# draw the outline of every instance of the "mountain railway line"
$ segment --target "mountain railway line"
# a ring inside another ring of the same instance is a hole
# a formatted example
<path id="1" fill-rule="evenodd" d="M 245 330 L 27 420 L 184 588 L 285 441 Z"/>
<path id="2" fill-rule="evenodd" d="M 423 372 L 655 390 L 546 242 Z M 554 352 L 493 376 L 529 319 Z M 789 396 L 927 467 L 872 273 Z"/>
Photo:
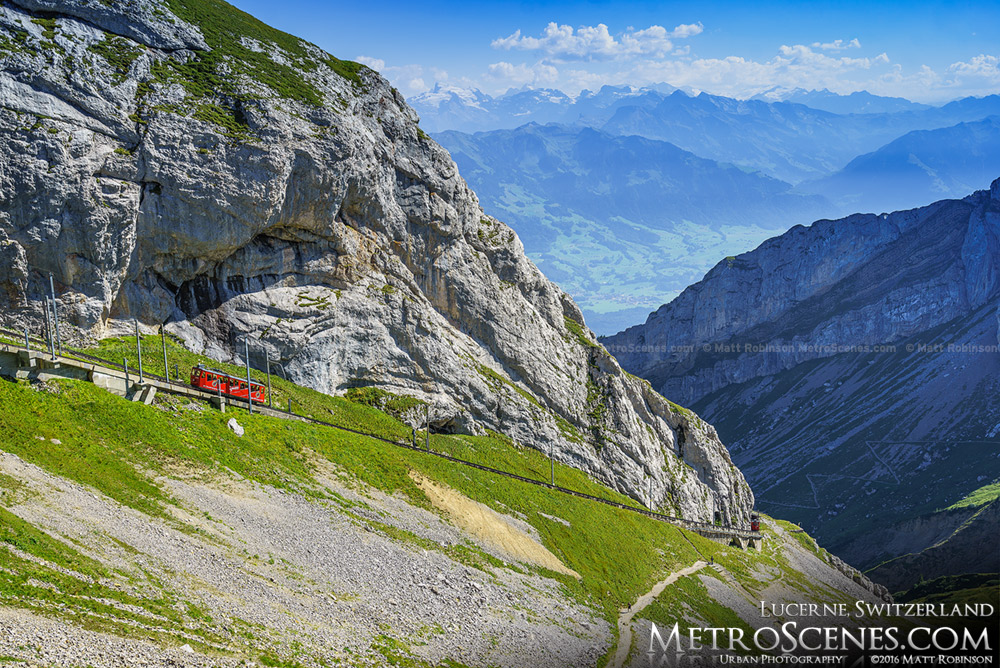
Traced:
<path id="1" fill-rule="evenodd" d="M 106 390 L 113 391 L 108 384 L 108 379 L 122 382 L 125 396 L 135 387 L 133 400 L 137 400 L 141 394 L 152 399 L 150 389 L 212 402 L 218 402 L 220 396 L 156 374 L 143 372 L 141 384 L 136 373 L 130 373 L 125 366 L 62 345 L 62 354 L 51 354 L 43 340 L 0 328 L 0 336 L 12 341 L 24 341 L 28 346 L 0 341 L 0 353 L 16 357 L 18 371 L 45 371 L 48 375 L 97 382 L 102 378 Z M 618 502 L 556 485 L 552 483 L 457 458 L 445 453 L 419 447 L 414 444 L 387 438 L 254 402 L 253 409 L 266 416 L 303 421 L 374 439 L 384 443 L 441 458 L 457 464 L 595 502 L 611 506 L 684 528 L 711 539 L 733 542 L 742 547 L 753 545 L 758 547 L 762 537 L 761 533 L 750 530 L 689 520 Z M 224 402 L 229 406 L 251 408 L 246 400 L 225 395 Z M 0 371 L 10 367 L 0 360 Z M 31 343 L 37 343 L 37 347 L 30 347 Z"/>

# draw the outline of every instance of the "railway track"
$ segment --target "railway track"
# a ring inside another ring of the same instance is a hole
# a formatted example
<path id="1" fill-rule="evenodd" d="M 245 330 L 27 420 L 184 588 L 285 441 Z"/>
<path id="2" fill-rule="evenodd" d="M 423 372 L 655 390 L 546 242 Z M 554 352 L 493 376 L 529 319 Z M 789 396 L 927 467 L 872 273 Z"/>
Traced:
<path id="1" fill-rule="evenodd" d="M 384 437 L 268 406 L 268 411 L 286 419 L 295 419 L 374 439 L 387 444 L 438 457 L 454 463 L 552 490 L 556 492 L 577 497 L 643 515 L 652 519 L 682 527 L 710 537 L 737 538 L 747 540 L 760 538 L 762 534 L 750 530 L 689 520 L 622 503 L 563 487 L 544 481 L 460 459 L 447 454 L 419 447 L 411 443 L 389 439 Z M 124 373 L 125 366 L 63 345 L 61 355 L 57 354 L 57 358 L 87 362 L 95 366 Z M 152 379 L 167 386 L 159 390 L 201 398 L 211 394 L 193 388 L 184 383 L 144 371 L 142 377 Z M 21 342 L 13 346 L 18 350 L 24 350 L 25 335 L 0 327 L 0 335 L 8 339 Z M 48 343 L 43 340 L 29 335 L 28 342 L 37 344 L 32 350 L 49 355 Z M 237 407 L 248 407 L 247 401 L 226 395 L 226 404 Z"/>

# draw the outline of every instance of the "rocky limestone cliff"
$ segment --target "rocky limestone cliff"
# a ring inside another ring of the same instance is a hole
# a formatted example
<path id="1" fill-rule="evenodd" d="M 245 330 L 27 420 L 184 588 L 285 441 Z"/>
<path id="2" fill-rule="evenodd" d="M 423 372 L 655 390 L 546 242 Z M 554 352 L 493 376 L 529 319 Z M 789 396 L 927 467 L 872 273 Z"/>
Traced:
<path id="1" fill-rule="evenodd" d="M 376 386 L 430 400 L 436 429 L 462 433 L 493 429 L 587 471 L 622 492 L 665 511 L 707 520 L 713 503 L 726 520 L 744 522 L 754 496 L 710 425 L 667 402 L 642 380 L 629 376 L 595 340 L 571 299 L 538 271 L 509 227 L 484 214 L 447 153 L 426 136 L 400 95 L 374 72 L 277 31 L 217 0 L 138 0 L 131 2 L 17 0 L 0 6 L 0 200 L 0 319 L 6 327 L 41 326 L 41 301 L 51 271 L 55 278 L 60 309 L 77 337 L 101 337 L 136 319 L 149 331 L 163 322 L 195 348 L 223 359 L 234 358 L 248 336 L 252 360 L 278 359 L 288 378 L 331 394 L 355 386 Z"/>
<path id="2" fill-rule="evenodd" d="M 803 362 L 904 339 L 996 302 L 1000 289 L 1000 178 L 989 189 L 960 200 L 946 200 L 921 208 L 881 215 L 859 214 L 835 221 L 821 220 L 808 227 L 798 226 L 747 253 L 721 261 L 702 280 L 650 315 L 646 322 L 602 340 L 627 370 L 649 379 L 660 392 L 689 404 L 718 389 L 788 369 Z"/>

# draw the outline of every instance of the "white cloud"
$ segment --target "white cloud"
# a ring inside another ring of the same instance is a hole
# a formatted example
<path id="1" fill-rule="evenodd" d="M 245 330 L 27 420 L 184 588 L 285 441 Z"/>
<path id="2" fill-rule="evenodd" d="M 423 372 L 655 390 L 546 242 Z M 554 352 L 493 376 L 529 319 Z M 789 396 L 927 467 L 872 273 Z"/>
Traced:
<path id="1" fill-rule="evenodd" d="M 783 45 L 779 49 L 779 56 L 770 61 L 776 65 L 787 65 L 795 67 L 807 67 L 825 71 L 836 70 L 869 69 L 874 65 L 889 63 L 888 54 L 883 53 L 873 58 L 866 58 L 833 57 L 813 51 L 810 47 L 802 45 L 787 46 Z"/>
<path id="2" fill-rule="evenodd" d="M 670 52 L 673 48 L 673 43 L 669 40 L 667 30 L 661 26 L 655 25 L 636 32 L 627 32 L 622 35 L 619 45 L 620 53 L 632 55 L 639 54 L 652 54 L 661 55 Z"/>
<path id="3" fill-rule="evenodd" d="M 558 83 L 577 90 L 581 88 L 597 89 L 604 84 L 619 84 L 626 82 L 636 85 L 646 85 L 664 82 L 674 85 L 739 98 L 746 98 L 775 86 L 794 88 L 826 88 L 838 92 L 847 93 L 864 87 L 857 84 L 856 80 L 859 76 L 871 83 L 884 73 L 892 72 L 888 55 L 883 53 L 873 57 L 855 58 L 835 57 L 815 51 L 811 47 L 802 45 L 784 46 L 779 48 L 777 54 L 767 61 L 757 61 L 737 56 L 721 58 L 640 58 L 615 69 L 602 72 L 594 72 L 581 69 L 567 70 Z"/>
<path id="4" fill-rule="evenodd" d="M 815 42 L 810 46 L 824 50 L 831 50 L 838 51 L 853 48 L 860 48 L 861 45 L 857 37 L 847 42 L 839 39 L 826 43 Z"/>
<path id="5" fill-rule="evenodd" d="M 968 62 L 956 62 L 949 66 L 948 71 L 954 75 L 960 77 L 975 77 L 1000 82 L 1000 57 L 992 55 L 981 54 L 974 57 Z"/>
<path id="6" fill-rule="evenodd" d="M 380 72 L 385 69 L 386 62 L 383 60 L 362 55 L 355 58 L 356 62 L 362 63 L 372 69 Z"/>
<path id="7" fill-rule="evenodd" d="M 525 85 L 538 86 L 551 85 L 559 79 L 559 72 L 555 67 L 544 63 L 537 63 L 531 66 L 524 64 L 514 65 L 508 62 L 502 61 L 488 66 L 488 76 L 499 83 L 506 85 Z"/>
<path id="8" fill-rule="evenodd" d="M 581 26 L 575 29 L 571 26 L 550 22 L 539 37 L 524 36 L 519 29 L 507 37 L 495 39 L 491 44 L 494 49 L 511 50 L 540 51 L 553 58 L 590 60 L 640 56 L 663 56 L 673 49 L 672 39 L 687 38 L 698 34 L 704 30 L 701 24 L 682 24 L 669 31 L 662 26 L 652 25 L 641 30 L 630 28 L 616 38 L 610 33 L 607 25 L 602 23 L 595 26 Z"/>
<path id="9" fill-rule="evenodd" d="M 682 24 L 675 27 L 671 34 L 672 37 L 677 38 L 686 38 L 700 34 L 704 30 L 703 26 L 700 22 L 696 24 Z"/>

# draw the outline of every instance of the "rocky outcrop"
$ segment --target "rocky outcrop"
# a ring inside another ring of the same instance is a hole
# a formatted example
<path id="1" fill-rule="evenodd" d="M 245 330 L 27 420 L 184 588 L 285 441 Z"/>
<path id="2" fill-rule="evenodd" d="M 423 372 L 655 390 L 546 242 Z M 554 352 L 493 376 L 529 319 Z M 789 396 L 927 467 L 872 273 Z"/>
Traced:
<path id="1" fill-rule="evenodd" d="M 556 456 L 649 505 L 697 519 L 708 519 L 710 494 L 726 520 L 744 522 L 754 498 L 711 426 L 664 400 L 648 384 L 623 372 L 586 327 L 576 305 L 526 258 L 520 241 L 507 226 L 484 214 L 448 155 L 418 128 L 416 115 L 388 83 L 368 68 L 336 59 L 310 45 L 266 27 L 218 0 L 118 3 L 21 0 L 0 7 L 0 166 L 0 260 L 2 323 L 38 327 L 49 271 L 55 276 L 60 309 L 79 336 L 99 337 L 136 318 L 146 328 L 164 323 L 194 348 L 231 359 L 248 336 L 253 361 L 278 360 L 288 378 L 328 393 L 369 384 L 431 400 L 433 424 L 441 431 L 476 432 L 490 428 Z"/>
<path id="2" fill-rule="evenodd" d="M 821 220 L 808 227 L 798 226 L 745 254 L 721 261 L 699 282 L 653 313 L 644 323 L 602 340 L 627 370 L 650 379 L 657 390 L 691 404 L 717 389 L 786 370 L 803 362 L 899 341 L 967 314 L 997 299 L 1000 289 L 1000 181 L 995 181 L 990 191 L 980 191 L 962 200 L 945 200 L 922 208 L 881 215 L 854 215 L 837 221 Z"/>
<path id="3" fill-rule="evenodd" d="M 867 590 L 880 599 L 888 602 L 892 602 L 893 598 L 887 588 L 883 585 L 872 582 L 869 578 L 853 567 L 834 555 L 828 555 L 828 562 L 834 568 L 843 574 L 857 584 Z"/>

